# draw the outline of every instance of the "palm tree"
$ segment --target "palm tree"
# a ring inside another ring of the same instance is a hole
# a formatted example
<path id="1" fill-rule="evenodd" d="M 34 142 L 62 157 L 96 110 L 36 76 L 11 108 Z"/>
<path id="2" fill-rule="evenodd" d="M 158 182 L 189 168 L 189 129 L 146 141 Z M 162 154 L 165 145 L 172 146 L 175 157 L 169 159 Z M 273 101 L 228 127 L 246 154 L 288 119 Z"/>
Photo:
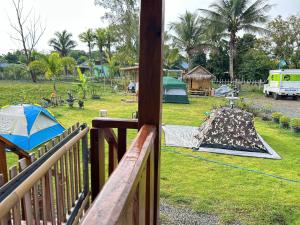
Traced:
<path id="1" fill-rule="evenodd" d="M 105 28 L 98 28 L 97 30 L 96 28 L 95 35 L 95 41 L 99 51 L 100 57 L 100 63 L 103 63 L 104 55 L 103 49 L 107 44 L 107 33 Z"/>
<path id="2" fill-rule="evenodd" d="M 87 43 L 89 51 L 89 58 L 91 61 L 92 55 L 92 50 L 95 44 L 94 42 L 95 38 L 95 35 L 92 29 L 88 29 L 87 31 L 80 34 L 79 37 L 79 38 L 82 42 Z"/>
<path id="3" fill-rule="evenodd" d="M 237 34 L 239 31 L 254 32 L 266 32 L 266 29 L 258 26 L 266 22 L 268 18 L 266 14 L 271 8 L 271 5 L 265 3 L 268 0 L 257 0 L 251 4 L 252 0 L 218 0 L 218 1 L 210 5 L 211 10 L 205 9 L 199 9 L 205 16 L 205 20 L 217 31 L 221 33 L 226 32 L 229 37 L 229 72 L 231 80 L 235 79 L 234 78 L 234 60 L 236 56 L 236 52 Z"/>
<path id="4" fill-rule="evenodd" d="M 56 51 L 61 55 L 59 56 L 64 57 L 68 56 L 69 52 L 76 47 L 77 44 L 76 43 L 73 39 L 72 41 L 72 34 L 67 32 L 68 31 L 64 30 L 61 32 L 55 32 L 55 38 L 50 39 L 49 44 L 49 45 L 53 47 L 55 51 Z"/>
<path id="5" fill-rule="evenodd" d="M 77 44 L 76 43 L 73 39 L 72 41 L 72 34 L 67 32 L 68 31 L 64 30 L 61 32 L 55 32 L 55 35 L 56 37 L 49 40 L 49 45 L 53 47 L 55 51 L 57 51 L 60 55 L 62 57 L 67 57 L 69 54 L 71 50 L 75 48 Z M 65 65 L 64 67 L 65 74 L 67 77 L 68 73 L 68 69 Z"/>
<path id="6" fill-rule="evenodd" d="M 63 66 L 61 57 L 60 56 L 57 52 L 54 52 L 49 55 L 45 55 L 38 53 L 36 53 L 36 57 L 37 59 L 33 61 L 29 64 L 29 70 L 32 71 L 37 70 L 42 71 L 47 79 L 53 79 L 54 81 L 54 92 L 56 92 L 56 81 L 57 77 L 61 74 Z"/>
<path id="7" fill-rule="evenodd" d="M 196 50 L 202 47 L 201 41 L 203 30 L 202 31 L 201 21 L 197 14 L 186 11 L 185 14 L 179 17 L 179 22 L 175 22 L 170 24 L 170 29 L 171 29 L 175 32 L 175 36 L 172 36 L 175 46 L 179 48 L 179 50 L 183 51 L 186 53 L 189 66 L 190 68 L 191 66 L 191 60 Z"/>

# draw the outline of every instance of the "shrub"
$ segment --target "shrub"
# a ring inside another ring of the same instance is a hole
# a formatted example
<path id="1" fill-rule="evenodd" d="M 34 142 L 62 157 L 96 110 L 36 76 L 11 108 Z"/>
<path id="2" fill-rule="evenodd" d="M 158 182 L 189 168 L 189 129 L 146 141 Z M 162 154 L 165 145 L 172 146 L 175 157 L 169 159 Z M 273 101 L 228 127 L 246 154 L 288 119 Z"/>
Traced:
<path id="1" fill-rule="evenodd" d="M 291 124 L 292 131 L 295 133 L 300 133 L 300 118 L 296 118 L 292 119 L 290 124 Z"/>
<path id="2" fill-rule="evenodd" d="M 280 124 L 282 128 L 289 128 L 289 126 L 290 118 L 286 116 L 282 116 L 281 118 L 280 116 Z"/>
<path id="3" fill-rule="evenodd" d="M 274 122 L 279 123 L 280 122 L 280 118 L 284 115 L 282 113 L 278 112 L 274 112 L 273 114 L 272 112 L 272 117 Z"/>
<path id="4" fill-rule="evenodd" d="M 291 126 L 291 127 L 300 128 L 300 118 L 293 118 L 295 119 L 291 119 L 291 124 L 290 122 Z"/>

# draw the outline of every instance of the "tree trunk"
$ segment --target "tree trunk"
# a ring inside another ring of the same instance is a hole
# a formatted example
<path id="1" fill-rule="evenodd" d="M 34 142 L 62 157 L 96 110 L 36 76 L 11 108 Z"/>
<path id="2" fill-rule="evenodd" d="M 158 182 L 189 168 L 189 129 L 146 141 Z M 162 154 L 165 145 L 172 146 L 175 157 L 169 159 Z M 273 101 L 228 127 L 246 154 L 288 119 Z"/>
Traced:
<path id="1" fill-rule="evenodd" d="M 31 71 L 30 72 L 31 78 L 34 83 L 38 82 L 37 81 L 37 78 L 35 73 Z"/>
<path id="2" fill-rule="evenodd" d="M 65 76 L 68 76 L 68 71 L 67 66 L 64 66 L 64 70 Z"/>
<path id="3" fill-rule="evenodd" d="M 235 79 L 234 70 L 234 62 L 236 54 L 236 37 L 235 33 L 231 33 L 230 37 L 229 48 L 229 73 L 231 81 L 233 81 Z"/>

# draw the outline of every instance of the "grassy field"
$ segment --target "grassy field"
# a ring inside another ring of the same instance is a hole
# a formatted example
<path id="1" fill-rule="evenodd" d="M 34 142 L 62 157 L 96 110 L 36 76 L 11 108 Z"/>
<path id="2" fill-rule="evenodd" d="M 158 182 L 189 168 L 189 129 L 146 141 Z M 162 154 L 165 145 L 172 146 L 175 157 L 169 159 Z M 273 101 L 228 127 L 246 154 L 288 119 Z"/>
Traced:
<path id="1" fill-rule="evenodd" d="M 282 156 L 283 160 L 273 160 L 228 156 L 209 153 L 199 153 L 193 152 L 189 149 L 164 147 L 164 137 L 163 139 L 161 170 L 161 196 L 171 203 L 188 207 L 200 212 L 217 214 L 224 224 L 237 220 L 250 225 L 300 225 L 300 183 L 294 183 L 252 172 L 222 165 L 228 164 L 296 180 L 300 180 L 300 136 L 280 128 L 271 122 L 264 122 L 257 118 L 255 122 L 256 128 L 264 139 Z M 90 125 L 92 119 L 98 115 L 100 109 L 107 109 L 109 117 L 131 118 L 132 112 L 137 111 L 137 103 L 123 103 L 120 99 L 130 99 L 132 96 L 125 96 L 120 93 L 113 94 L 99 85 L 98 90 L 102 100 L 86 100 L 85 109 L 81 110 L 76 107 L 72 108 L 65 106 L 49 109 L 66 128 L 77 122 L 86 122 Z M 205 111 L 210 111 L 212 107 L 223 103 L 224 99 L 208 97 L 191 98 L 191 105 L 163 104 L 163 123 L 172 124 L 199 126 L 203 120 Z M 24 96 L 25 102 L 40 103 L 40 97 L 49 97 L 52 91 L 52 83 L 37 84 L 12 82 L 0 82 L 0 106 L 22 101 Z M 65 100 L 67 90 L 75 87 L 68 83 L 58 84 L 58 92 Z M 219 164 L 213 163 L 184 155 L 189 154 L 220 162 Z M 17 159 L 9 153 L 9 162 L 13 163 Z M 135 132 L 129 132 L 129 139 L 134 138 Z M 175 154 L 167 150 L 174 150 L 184 154 Z"/>

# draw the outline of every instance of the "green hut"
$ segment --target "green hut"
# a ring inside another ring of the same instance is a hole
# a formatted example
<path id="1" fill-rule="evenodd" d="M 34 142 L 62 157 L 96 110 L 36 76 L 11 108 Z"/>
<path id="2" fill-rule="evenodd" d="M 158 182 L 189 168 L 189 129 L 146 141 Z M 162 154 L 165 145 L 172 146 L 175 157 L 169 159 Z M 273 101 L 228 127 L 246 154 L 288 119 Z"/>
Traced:
<path id="1" fill-rule="evenodd" d="M 174 103 L 189 104 L 186 85 L 185 83 L 181 81 L 171 77 L 163 77 L 163 101 L 166 103 Z"/>

